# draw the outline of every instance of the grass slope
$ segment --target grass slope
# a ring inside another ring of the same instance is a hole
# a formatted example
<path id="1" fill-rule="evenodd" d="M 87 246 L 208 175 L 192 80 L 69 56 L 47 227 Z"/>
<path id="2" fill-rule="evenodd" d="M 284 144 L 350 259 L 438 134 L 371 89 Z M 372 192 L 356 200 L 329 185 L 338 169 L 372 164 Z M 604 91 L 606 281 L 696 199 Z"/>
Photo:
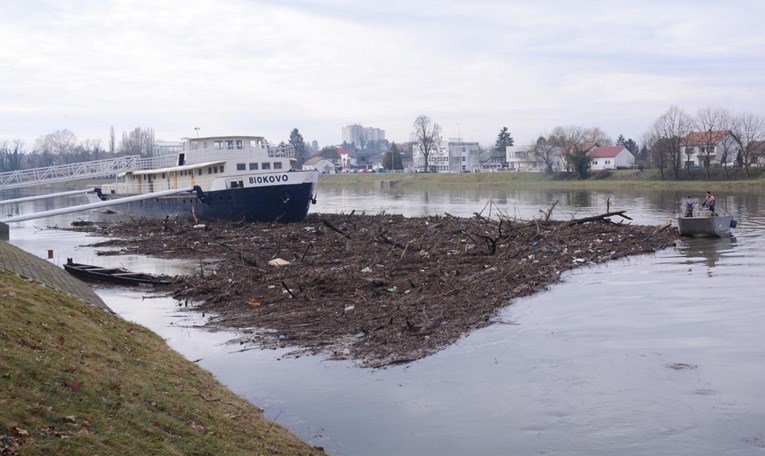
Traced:
<path id="1" fill-rule="evenodd" d="M 282 427 L 263 418 L 259 409 L 226 389 L 207 372 L 169 348 L 161 338 L 147 329 L 92 307 L 59 292 L 0 270 L 0 437 L 0 454 L 37 455 L 65 454 L 70 455 L 248 455 L 273 454 L 310 455 L 323 453 L 306 444 Z"/>
<path id="2" fill-rule="evenodd" d="M 726 178 L 721 168 L 716 168 L 712 179 L 706 179 L 704 170 L 695 170 L 690 178 L 684 173 L 681 180 L 676 180 L 667 175 L 666 179 L 661 178 L 657 170 L 620 170 L 592 172 L 590 178 L 581 181 L 573 177 L 568 178 L 552 177 L 544 173 L 526 172 L 442 173 L 372 173 L 320 175 L 320 184 L 339 185 L 367 185 L 371 186 L 426 187 L 433 185 L 443 186 L 447 185 L 498 188 L 504 187 L 582 189 L 602 190 L 623 188 L 627 186 L 638 188 L 689 190 L 707 189 L 718 191 L 727 189 L 758 190 L 765 187 L 765 169 L 751 169 L 752 177 L 744 178 L 742 170 L 738 169 Z"/>

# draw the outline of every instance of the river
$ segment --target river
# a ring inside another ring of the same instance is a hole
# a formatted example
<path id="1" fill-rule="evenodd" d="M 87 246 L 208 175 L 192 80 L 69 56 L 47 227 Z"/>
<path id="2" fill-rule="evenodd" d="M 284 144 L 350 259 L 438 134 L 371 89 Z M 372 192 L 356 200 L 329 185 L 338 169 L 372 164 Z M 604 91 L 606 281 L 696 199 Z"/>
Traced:
<path id="1" fill-rule="evenodd" d="M 765 279 L 765 196 L 757 193 L 717 194 L 717 208 L 735 215 L 739 224 L 732 238 L 682 240 L 675 248 L 565 273 L 563 282 L 540 294 L 515 301 L 501 312 L 502 323 L 474 332 L 440 353 L 407 365 L 375 370 L 313 356 L 289 358 L 280 350 L 237 351 L 239 347 L 225 344 L 235 333 L 211 333 L 195 328 L 204 318 L 165 298 L 148 298 L 132 290 L 100 288 L 96 291 L 119 315 L 155 330 L 175 349 L 213 373 L 223 383 L 264 410 L 266 416 L 286 426 L 312 445 L 320 445 L 333 455 L 513 455 L 517 454 L 604 455 L 751 455 L 765 452 L 765 396 L 761 392 L 765 376 Z M 535 217 L 558 201 L 553 217 L 565 219 L 624 209 L 635 223 L 659 225 L 676 216 L 683 198 L 679 192 L 623 189 L 617 192 L 546 190 L 346 188 L 320 184 L 319 201 L 313 212 L 389 212 L 410 216 L 445 213 L 460 216 L 489 212 L 524 218 Z M 11 243 L 44 258 L 51 249 L 58 265 L 71 255 L 79 262 L 118 265 L 147 272 L 182 273 L 195 265 L 135 257 L 98 257 L 87 244 L 98 240 L 81 234 L 39 228 L 68 225 L 73 219 L 105 216 L 82 214 L 11 224 Z M 38 202 L 2 209 L 12 213 L 46 209 L 56 203 Z"/>

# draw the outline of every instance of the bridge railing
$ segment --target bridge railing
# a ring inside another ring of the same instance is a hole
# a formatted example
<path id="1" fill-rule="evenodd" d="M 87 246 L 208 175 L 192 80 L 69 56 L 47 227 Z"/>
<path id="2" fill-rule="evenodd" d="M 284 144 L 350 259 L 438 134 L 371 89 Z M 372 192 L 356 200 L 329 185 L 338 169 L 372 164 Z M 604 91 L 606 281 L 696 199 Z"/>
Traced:
<path id="1" fill-rule="evenodd" d="M 145 158 L 136 155 L 61 165 L 55 165 L 48 167 L 0 173 L 0 190 L 29 186 L 43 183 L 58 182 L 79 178 L 104 177 L 127 171 L 152 168 L 173 166 L 177 157 L 173 155 Z"/>

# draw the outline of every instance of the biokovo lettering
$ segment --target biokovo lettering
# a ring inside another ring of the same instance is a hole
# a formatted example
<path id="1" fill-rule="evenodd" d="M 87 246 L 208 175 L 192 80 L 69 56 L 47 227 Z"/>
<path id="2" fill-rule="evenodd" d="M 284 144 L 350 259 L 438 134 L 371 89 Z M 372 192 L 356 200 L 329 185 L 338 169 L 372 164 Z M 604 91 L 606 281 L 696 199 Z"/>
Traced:
<path id="1" fill-rule="evenodd" d="M 249 184 L 261 184 L 282 183 L 286 183 L 289 179 L 287 174 L 280 175 L 256 176 L 249 176 Z"/>

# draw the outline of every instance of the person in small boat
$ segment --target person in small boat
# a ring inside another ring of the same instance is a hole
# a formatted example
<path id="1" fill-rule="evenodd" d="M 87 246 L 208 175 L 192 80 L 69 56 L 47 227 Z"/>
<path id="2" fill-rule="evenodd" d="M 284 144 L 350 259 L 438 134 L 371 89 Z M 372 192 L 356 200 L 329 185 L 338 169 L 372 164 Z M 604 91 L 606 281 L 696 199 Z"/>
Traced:
<path id="1" fill-rule="evenodd" d="M 702 203 L 702 207 L 704 207 L 712 213 L 712 215 L 716 215 L 715 212 L 715 198 L 711 192 L 707 190 L 704 202 Z"/>
<path id="2" fill-rule="evenodd" d="M 693 210 L 695 203 L 693 199 L 692 199 L 690 195 L 688 195 L 686 200 L 685 203 L 685 217 L 692 217 L 693 215 Z"/>

